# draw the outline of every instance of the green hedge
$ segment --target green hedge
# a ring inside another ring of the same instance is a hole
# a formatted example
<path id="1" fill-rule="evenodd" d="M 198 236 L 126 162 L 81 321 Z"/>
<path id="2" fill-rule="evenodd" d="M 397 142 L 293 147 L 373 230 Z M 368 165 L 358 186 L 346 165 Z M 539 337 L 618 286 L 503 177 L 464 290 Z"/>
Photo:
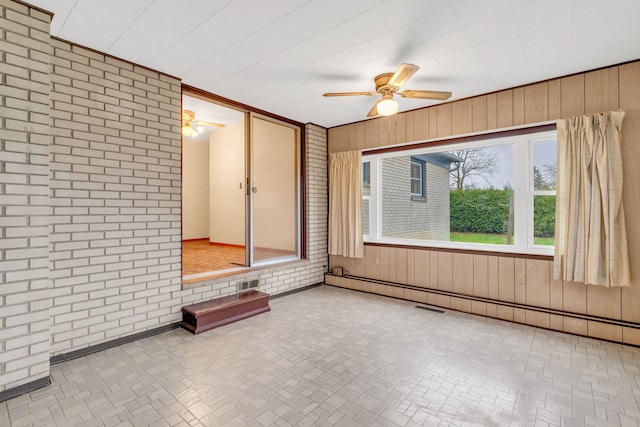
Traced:
<path id="1" fill-rule="evenodd" d="M 450 223 L 452 232 L 466 232 L 496 234 L 506 234 L 508 224 L 509 200 L 512 190 L 481 189 L 457 190 L 450 191 Z M 539 237 L 550 237 L 554 235 L 555 219 L 555 196 L 538 196 L 535 200 L 534 209 L 535 213 L 534 236 Z"/>

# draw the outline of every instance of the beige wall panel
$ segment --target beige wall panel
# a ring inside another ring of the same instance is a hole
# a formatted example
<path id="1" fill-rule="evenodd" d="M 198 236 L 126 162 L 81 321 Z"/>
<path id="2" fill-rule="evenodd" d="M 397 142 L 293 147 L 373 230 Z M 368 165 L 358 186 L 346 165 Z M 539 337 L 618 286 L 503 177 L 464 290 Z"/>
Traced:
<path id="1" fill-rule="evenodd" d="M 393 289 L 393 293 L 388 296 L 392 296 L 396 298 L 400 298 L 403 299 L 405 294 L 404 291 L 406 290 L 402 288 L 392 287 L 391 288 Z"/>
<path id="2" fill-rule="evenodd" d="M 339 148 L 339 128 L 335 127 L 333 128 L 328 129 L 328 153 L 334 153 L 338 152 Z"/>
<path id="3" fill-rule="evenodd" d="M 563 289 L 563 310 L 569 312 L 584 314 L 587 312 L 586 305 L 586 285 L 574 282 L 564 282 Z"/>
<path id="4" fill-rule="evenodd" d="M 640 155 L 640 61 L 619 66 L 620 102 L 620 107 L 625 113 L 622 129 L 622 149 L 623 159 L 634 159 L 628 162 L 623 163 L 624 180 L 623 197 L 626 219 L 626 226 L 628 241 L 629 258 L 636 261 L 630 263 L 631 286 L 622 290 L 622 319 L 640 323 L 640 262 L 636 262 L 640 259 L 640 221 L 635 219 L 640 208 L 640 169 L 636 165 Z"/>
<path id="5" fill-rule="evenodd" d="M 407 273 L 407 254 L 408 250 L 403 248 L 396 248 L 396 282 L 402 284 L 408 284 Z"/>
<path id="6" fill-rule="evenodd" d="M 434 289 L 439 289 L 439 282 L 438 271 L 439 267 L 438 260 L 438 251 L 429 251 L 429 269 L 428 273 L 429 275 L 427 287 Z"/>
<path id="7" fill-rule="evenodd" d="M 556 79 L 548 82 L 548 95 L 549 99 L 548 110 L 548 120 L 556 120 L 562 118 L 562 114 L 561 83 L 560 79 Z"/>
<path id="8" fill-rule="evenodd" d="M 495 307 L 497 308 L 495 317 L 499 319 L 510 321 L 514 321 L 514 311 L 513 307 L 509 307 L 498 305 Z"/>
<path id="9" fill-rule="evenodd" d="M 549 119 L 549 88 L 547 82 L 546 82 L 525 86 L 524 91 L 524 123 L 536 123 L 546 121 Z"/>
<path id="10" fill-rule="evenodd" d="M 528 281 L 526 267 L 526 260 L 522 258 L 514 258 L 514 301 L 521 304 L 525 304 L 527 300 L 527 285 Z M 534 283 L 530 285 L 535 286 Z"/>
<path id="11" fill-rule="evenodd" d="M 488 129 L 487 124 L 487 96 L 480 96 L 478 97 L 472 98 L 472 131 L 474 132 L 483 131 Z"/>
<path id="12" fill-rule="evenodd" d="M 406 119 L 406 113 L 399 113 L 394 116 L 394 121 L 393 119 L 395 131 L 394 139 L 393 143 L 396 144 L 406 143 L 408 141 L 407 137 L 406 126 L 407 126 Z"/>
<path id="13" fill-rule="evenodd" d="M 526 323 L 526 310 L 518 308 L 514 308 L 513 311 L 513 321 L 519 323 Z"/>
<path id="14" fill-rule="evenodd" d="M 634 328 L 624 327 L 622 332 L 623 336 L 622 338 L 623 342 L 627 344 L 636 346 L 640 346 L 640 330 Z"/>
<path id="15" fill-rule="evenodd" d="M 362 150 L 366 148 L 365 131 L 365 122 L 359 122 L 354 124 L 354 150 Z"/>
<path id="16" fill-rule="evenodd" d="M 473 128 L 472 99 L 466 99 L 454 102 L 450 105 L 452 110 L 451 117 L 451 129 L 452 135 L 458 135 L 472 132 Z"/>
<path id="17" fill-rule="evenodd" d="M 479 301 L 472 301 L 471 304 L 471 313 L 478 315 L 486 316 L 487 314 L 487 303 Z"/>
<path id="18" fill-rule="evenodd" d="M 416 251 L 412 249 L 408 249 L 406 252 L 407 274 L 407 284 L 413 286 L 416 284 L 415 275 L 415 253 Z"/>
<path id="19" fill-rule="evenodd" d="M 429 108 L 428 109 L 428 139 L 436 138 L 437 136 L 437 112 L 436 107 L 431 107 Z"/>
<path id="20" fill-rule="evenodd" d="M 428 139 L 429 115 L 427 108 L 423 108 L 418 110 L 413 111 L 413 140 L 417 141 L 424 140 Z"/>
<path id="21" fill-rule="evenodd" d="M 390 257 L 389 255 L 390 251 L 390 247 L 380 247 L 378 256 L 379 258 L 379 279 L 385 281 L 389 281 L 390 277 Z"/>
<path id="22" fill-rule="evenodd" d="M 497 97 L 497 93 L 492 93 L 487 95 L 486 96 L 487 125 L 487 129 L 494 129 L 498 128 L 498 118 Z"/>
<path id="23" fill-rule="evenodd" d="M 363 282 L 363 291 L 365 292 L 374 293 L 376 288 L 376 284 L 368 282 Z"/>
<path id="24" fill-rule="evenodd" d="M 607 288 L 599 286 L 589 285 L 586 286 L 587 292 L 587 314 L 609 318 L 616 319 L 616 320 L 621 319 L 621 292 L 620 288 Z"/>
<path id="25" fill-rule="evenodd" d="M 436 294 L 430 293 L 428 291 L 427 296 L 427 304 L 436 306 Z"/>
<path id="26" fill-rule="evenodd" d="M 412 290 L 412 300 L 426 304 L 427 302 L 427 292 L 423 291 Z"/>
<path id="27" fill-rule="evenodd" d="M 406 139 L 409 142 L 416 141 L 416 138 L 414 136 L 414 124 L 415 116 L 414 111 L 410 111 L 405 113 L 405 117 Z"/>
<path id="28" fill-rule="evenodd" d="M 583 319 L 578 319 L 564 316 L 564 331 L 568 333 L 586 336 L 588 335 L 588 328 L 587 321 Z"/>
<path id="29" fill-rule="evenodd" d="M 435 301 L 434 305 L 441 307 L 447 308 L 451 308 L 451 297 L 445 295 L 435 294 Z"/>
<path id="30" fill-rule="evenodd" d="M 374 148 L 379 146 L 379 126 L 380 120 L 366 120 L 365 123 L 365 137 L 366 141 L 365 144 L 366 148 Z"/>
<path id="31" fill-rule="evenodd" d="M 403 293 L 404 295 L 403 299 L 410 301 L 414 301 L 413 299 L 412 290 L 410 289 L 403 289 Z"/>
<path id="32" fill-rule="evenodd" d="M 558 310 L 563 310 L 563 282 L 560 280 L 553 280 L 553 263 L 549 261 L 549 272 L 550 294 L 550 308 Z"/>
<path id="33" fill-rule="evenodd" d="M 451 308 L 458 311 L 469 313 L 471 312 L 472 306 L 471 301 L 463 298 L 451 297 Z"/>
<path id="34" fill-rule="evenodd" d="M 543 328 L 548 329 L 550 328 L 550 315 L 547 313 L 543 313 L 530 310 L 526 310 L 525 315 L 525 323 L 529 325 Z"/>
<path id="35" fill-rule="evenodd" d="M 390 131 L 390 121 L 389 117 L 380 117 L 373 120 L 378 121 L 378 125 L 379 137 L 378 146 L 385 146 L 390 145 L 390 137 L 389 139 Z"/>
<path id="36" fill-rule="evenodd" d="M 526 276 L 527 280 L 526 295 L 526 304 L 539 307 L 550 308 L 550 284 L 549 280 L 550 276 L 550 262 L 543 260 L 530 260 L 526 260 Z"/>
<path id="37" fill-rule="evenodd" d="M 328 285 L 335 285 L 337 281 L 337 277 L 328 275 L 326 275 L 325 278 L 325 283 Z"/>
<path id="38" fill-rule="evenodd" d="M 489 297 L 488 270 L 488 257 L 483 255 L 473 255 L 473 296 L 484 297 L 484 298 Z"/>
<path id="39" fill-rule="evenodd" d="M 436 127 L 437 137 L 446 137 L 452 135 L 452 106 L 450 102 L 445 104 L 441 104 L 436 106 L 436 111 L 437 123 Z"/>
<path id="40" fill-rule="evenodd" d="M 614 110 L 619 108 L 618 78 L 618 67 L 612 67 L 590 72 L 585 74 L 585 112 L 588 114 Z"/>
<path id="41" fill-rule="evenodd" d="M 362 291 L 363 289 L 363 282 L 356 280 L 351 280 L 352 289 L 359 290 L 357 291 Z"/>
<path id="42" fill-rule="evenodd" d="M 519 87 L 514 89 L 513 90 L 513 124 L 517 126 L 521 125 L 525 123 L 525 102 L 524 87 Z"/>
<path id="43" fill-rule="evenodd" d="M 366 259 L 364 258 L 358 258 L 354 260 L 353 272 L 350 274 L 360 277 L 366 277 Z"/>
<path id="44" fill-rule="evenodd" d="M 430 259 L 429 251 L 423 250 L 414 250 L 414 260 L 415 278 L 415 282 L 416 286 L 423 287 L 433 287 L 429 285 L 430 281 L 429 273 Z"/>
<path id="45" fill-rule="evenodd" d="M 350 151 L 351 149 L 350 143 L 351 145 L 350 137 L 352 132 L 353 126 L 351 125 L 339 126 L 338 137 L 338 151 L 341 152 Z"/>
<path id="46" fill-rule="evenodd" d="M 588 321 L 588 336 L 594 338 L 616 341 L 622 341 L 622 326 L 606 324 L 598 322 L 592 321 Z"/>
<path id="47" fill-rule="evenodd" d="M 488 256 L 487 259 L 488 288 L 488 297 L 492 299 L 499 299 L 499 276 L 498 257 L 494 256 Z"/>
<path id="48" fill-rule="evenodd" d="M 341 257 L 334 255 L 329 255 L 329 267 L 331 268 L 335 266 L 339 265 L 339 260 Z"/>
<path id="49" fill-rule="evenodd" d="M 496 318 L 497 316 L 497 310 L 498 306 L 495 304 L 487 303 L 486 306 L 487 316 Z"/>
<path id="50" fill-rule="evenodd" d="M 500 128 L 513 126 L 514 123 L 513 118 L 513 90 L 505 90 L 497 93 L 497 127 Z"/>
<path id="51" fill-rule="evenodd" d="M 452 285 L 453 292 L 460 293 L 466 295 L 474 295 L 474 255 L 470 254 L 453 253 L 452 256 L 452 274 L 453 278 Z M 454 269 L 453 266 L 457 266 Z"/>
<path id="52" fill-rule="evenodd" d="M 498 276 L 499 298 L 501 301 L 514 302 L 514 286 L 515 264 L 513 258 L 503 257 L 499 257 L 498 262 Z"/>
<path id="53" fill-rule="evenodd" d="M 365 245 L 364 250 L 366 278 L 377 279 L 379 278 L 379 266 L 377 261 L 379 254 L 379 247 Z"/>
<path id="54" fill-rule="evenodd" d="M 563 331 L 564 325 L 564 320 L 563 316 L 560 315 L 550 314 L 550 323 L 549 328 L 558 331 Z"/>
<path id="55" fill-rule="evenodd" d="M 449 291 L 453 291 L 453 279 L 452 281 L 453 260 L 452 253 L 448 252 L 437 252 L 438 272 L 438 289 Z"/>
<path id="56" fill-rule="evenodd" d="M 562 118 L 567 118 L 578 115 L 583 115 L 585 110 L 584 73 L 567 77 L 561 79 L 561 96 Z"/>
<path id="57" fill-rule="evenodd" d="M 393 248 L 389 248 L 389 272 L 388 281 L 395 283 L 399 283 L 397 279 L 397 253 L 398 249 L 391 247 Z"/>

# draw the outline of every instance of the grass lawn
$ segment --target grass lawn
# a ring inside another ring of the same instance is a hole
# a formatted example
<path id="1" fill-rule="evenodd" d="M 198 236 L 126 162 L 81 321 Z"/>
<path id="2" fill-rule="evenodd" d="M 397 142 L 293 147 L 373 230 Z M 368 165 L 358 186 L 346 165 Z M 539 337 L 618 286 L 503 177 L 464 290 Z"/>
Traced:
<path id="1" fill-rule="evenodd" d="M 456 232 L 450 232 L 450 240 L 456 242 L 469 242 L 473 243 L 496 244 L 507 244 L 506 235 L 502 234 L 473 233 Z M 535 238 L 533 242 L 537 245 L 547 245 L 551 246 L 554 245 L 554 237 L 549 237 L 547 238 Z"/>

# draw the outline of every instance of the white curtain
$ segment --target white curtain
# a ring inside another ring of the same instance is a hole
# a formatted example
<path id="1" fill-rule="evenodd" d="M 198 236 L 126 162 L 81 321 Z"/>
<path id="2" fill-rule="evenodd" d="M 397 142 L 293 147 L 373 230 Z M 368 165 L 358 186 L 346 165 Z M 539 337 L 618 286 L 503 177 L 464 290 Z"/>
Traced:
<path id="1" fill-rule="evenodd" d="M 330 154 L 329 175 L 329 254 L 353 258 L 363 258 L 362 202 L 362 156 L 360 151 L 353 151 Z"/>
<path id="2" fill-rule="evenodd" d="M 621 143 L 621 129 L 624 112 L 615 111 L 565 119 L 557 121 L 557 185 L 554 275 L 556 279 L 610 287 L 617 286 L 630 286 L 629 262 L 622 196 L 623 178 Z"/>

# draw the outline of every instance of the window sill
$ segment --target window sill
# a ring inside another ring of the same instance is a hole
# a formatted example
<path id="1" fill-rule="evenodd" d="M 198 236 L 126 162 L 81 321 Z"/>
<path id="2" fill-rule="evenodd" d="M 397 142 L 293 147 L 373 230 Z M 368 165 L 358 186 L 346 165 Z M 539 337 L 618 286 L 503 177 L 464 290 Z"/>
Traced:
<path id="1" fill-rule="evenodd" d="M 427 198 L 426 197 L 416 196 L 411 196 L 411 201 L 423 202 L 427 202 Z"/>
<path id="2" fill-rule="evenodd" d="M 263 274 L 273 272 L 277 272 L 288 269 L 298 267 L 305 267 L 310 265 L 310 261 L 305 259 L 298 259 L 281 262 L 250 267 L 242 267 L 237 269 L 218 272 L 212 272 L 209 274 L 198 275 L 198 277 L 188 276 L 183 276 L 182 281 L 182 289 L 191 289 L 203 286 L 236 280 L 240 280 L 249 278 L 253 278 L 258 274 Z"/>

